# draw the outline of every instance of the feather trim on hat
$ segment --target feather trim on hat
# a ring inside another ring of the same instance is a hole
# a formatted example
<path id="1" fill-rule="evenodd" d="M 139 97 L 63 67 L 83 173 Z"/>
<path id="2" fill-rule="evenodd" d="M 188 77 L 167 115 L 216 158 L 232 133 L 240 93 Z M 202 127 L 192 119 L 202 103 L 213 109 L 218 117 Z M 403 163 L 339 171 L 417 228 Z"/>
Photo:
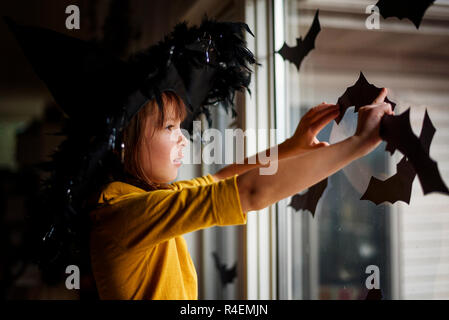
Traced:
<path id="1" fill-rule="evenodd" d="M 211 124 L 210 106 L 221 105 L 235 117 L 234 96 L 236 90 L 249 90 L 251 75 L 250 66 L 257 63 L 253 53 L 246 47 L 245 32 L 252 34 L 246 23 L 219 22 L 205 18 L 200 26 L 188 27 L 185 22 L 179 24 L 161 42 L 134 55 L 126 62 L 114 57 L 93 44 L 42 28 L 20 26 L 8 19 L 8 24 L 39 77 L 44 81 L 58 103 L 69 117 L 60 134 L 68 137 L 54 153 L 50 162 L 41 164 L 40 168 L 50 172 L 50 177 L 42 183 L 40 202 L 40 219 L 48 226 L 41 235 L 42 248 L 38 261 L 43 268 L 64 266 L 80 259 L 83 250 L 88 249 L 88 213 L 92 209 L 88 200 L 106 184 L 117 179 L 127 180 L 119 157 L 121 142 L 121 133 L 138 111 L 151 99 L 156 99 L 161 107 L 161 93 L 168 90 L 176 92 L 184 101 L 188 109 L 188 115 L 182 126 L 192 134 L 194 120 L 203 114 Z"/>

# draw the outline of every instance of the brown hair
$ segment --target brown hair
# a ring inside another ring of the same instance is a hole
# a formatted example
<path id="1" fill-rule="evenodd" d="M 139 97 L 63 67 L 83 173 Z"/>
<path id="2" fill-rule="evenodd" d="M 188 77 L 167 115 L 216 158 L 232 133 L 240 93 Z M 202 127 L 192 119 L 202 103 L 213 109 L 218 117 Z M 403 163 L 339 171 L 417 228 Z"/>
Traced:
<path id="1" fill-rule="evenodd" d="M 140 110 L 131 120 L 123 132 L 124 156 L 123 170 L 124 170 L 127 182 L 148 191 L 152 190 L 169 188 L 167 184 L 157 184 L 153 182 L 146 176 L 139 160 L 145 134 L 146 121 L 149 115 L 153 121 L 152 132 L 152 136 L 157 129 L 162 129 L 165 121 L 165 117 L 169 106 L 173 107 L 174 117 L 182 122 L 185 118 L 187 114 L 185 105 L 182 99 L 175 93 L 171 91 L 167 91 L 162 93 L 161 97 L 162 103 L 161 107 L 154 98 L 144 106 Z"/>

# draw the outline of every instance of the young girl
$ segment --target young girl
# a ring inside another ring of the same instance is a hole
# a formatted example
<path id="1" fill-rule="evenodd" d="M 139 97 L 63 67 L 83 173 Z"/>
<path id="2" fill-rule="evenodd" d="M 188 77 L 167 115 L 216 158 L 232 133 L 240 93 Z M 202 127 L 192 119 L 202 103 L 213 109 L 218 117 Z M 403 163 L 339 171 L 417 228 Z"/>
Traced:
<path id="1" fill-rule="evenodd" d="M 78 262 L 86 244 L 85 211 L 90 214 L 89 249 L 92 269 L 99 295 L 103 299 L 197 299 L 197 275 L 182 235 L 203 228 L 247 223 L 247 212 L 261 209 L 304 190 L 336 172 L 354 160 L 365 155 L 380 144 L 379 130 L 380 120 L 384 114 L 393 114 L 391 106 L 383 102 L 388 92 L 384 88 L 372 104 L 358 110 L 358 126 L 354 135 L 333 145 L 318 141 L 315 136 L 328 123 L 338 116 L 338 106 L 324 103 L 313 108 L 302 118 L 294 135 L 278 146 L 277 171 L 271 175 L 259 175 L 260 162 L 229 165 L 214 175 L 168 184 L 176 178 L 181 163 L 182 151 L 187 142 L 179 127 L 186 116 L 185 101 L 189 106 L 187 128 L 195 116 L 208 113 L 207 107 L 219 102 L 231 108 L 235 90 L 249 89 L 251 77 L 250 65 L 256 64 L 256 59 L 244 42 L 245 34 L 251 32 L 245 23 L 221 22 L 205 19 L 199 27 L 188 27 L 186 23 L 180 24 L 159 43 L 126 62 L 118 59 L 95 45 L 43 28 L 21 26 L 6 20 L 38 75 L 45 83 L 71 121 L 64 131 L 67 138 L 58 148 L 47 167 L 52 172 L 44 185 L 42 212 L 36 216 L 49 229 L 37 240 L 42 241 L 44 265 L 63 267 L 73 264 L 72 251 Z M 100 191 L 94 200 L 95 208 L 90 209 L 90 194 Z M 110 183 L 109 174 L 114 178 Z"/>
<path id="2" fill-rule="evenodd" d="M 248 212 L 261 209 L 304 190 L 336 172 L 354 160 L 367 154 L 380 144 L 379 129 L 380 120 L 384 114 L 394 114 L 389 104 L 383 103 L 388 91 L 383 89 L 372 105 L 360 108 L 358 114 L 358 125 L 354 135 L 334 145 L 318 141 L 315 136 L 328 123 L 338 116 L 338 106 L 324 103 L 313 108 L 302 118 L 294 135 L 278 146 L 278 169 L 274 175 L 259 175 L 259 163 L 229 165 L 215 174 L 170 184 L 176 177 L 181 163 L 182 151 L 188 142 L 179 128 L 185 116 L 185 107 L 182 101 L 175 93 L 169 91 L 162 93 L 163 113 L 158 108 L 154 99 L 140 110 L 125 130 L 125 169 L 131 178 L 127 182 L 115 181 L 107 185 L 98 200 L 99 208 L 91 212 L 92 227 L 90 239 L 92 268 L 100 298 L 105 299 L 197 299 L 197 275 L 182 234 L 209 227 L 246 224 Z"/>

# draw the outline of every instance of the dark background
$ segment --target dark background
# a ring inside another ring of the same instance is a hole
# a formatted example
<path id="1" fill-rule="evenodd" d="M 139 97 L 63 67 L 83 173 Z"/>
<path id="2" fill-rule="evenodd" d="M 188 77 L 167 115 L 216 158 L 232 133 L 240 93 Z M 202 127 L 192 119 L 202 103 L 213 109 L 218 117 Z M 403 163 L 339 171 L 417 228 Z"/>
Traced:
<path id="1" fill-rule="evenodd" d="M 61 137 L 55 135 L 61 128 L 64 115 L 54 101 L 44 83 L 39 80 L 5 23 L 0 21 L 0 54 L 0 144 L 2 148 L 0 158 L 0 248 L 2 253 L 0 261 L 0 299 L 79 299 L 79 293 L 74 290 L 67 290 L 63 282 L 55 280 L 41 272 L 32 258 L 35 249 L 35 236 L 31 218 L 39 181 L 44 178 L 46 173 L 37 169 L 36 164 L 49 160 L 49 156 L 61 141 Z M 123 58 L 158 41 L 173 28 L 196 1 L 188 0 L 161 1 L 157 0 L 146 1 L 142 0 L 123 1 L 117 0 L 81 1 L 26 0 L 28 1 L 1 1 L 0 6 L 0 16 L 7 16 L 21 24 L 48 28 L 83 40 L 96 41 L 107 48 L 118 56 Z M 66 30 L 65 21 L 68 16 L 65 12 L 67 5 L 77 5 L 80 10 L 81 30 Z M 89 279 L 82 279 L 81 286 L 89 287 Z"/>

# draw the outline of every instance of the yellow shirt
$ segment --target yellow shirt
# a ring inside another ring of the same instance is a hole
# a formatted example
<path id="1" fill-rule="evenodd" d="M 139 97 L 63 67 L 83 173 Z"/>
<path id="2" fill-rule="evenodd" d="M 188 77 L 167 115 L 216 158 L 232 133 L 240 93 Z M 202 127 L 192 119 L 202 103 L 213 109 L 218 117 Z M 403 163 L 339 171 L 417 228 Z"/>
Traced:
<path id="1" fill-rule="evenodd" d="M 217 225 L 221 226 L 241 224 L 245 224 L 247 218 L 241 207 L 237 184 L 237 175 L 215 182 L 212 175 L 171 184 L 171 189 L 148 192 L 132 185 L 118 181 L 110 183 L 103 191 L 98 202 L 100 207 L 91 212 L 92 229 L 90 236 L 90 252 L 93 272 L 100 298 L 107 299 L 197 299 L 197 274 L 182 234 Z"/>

